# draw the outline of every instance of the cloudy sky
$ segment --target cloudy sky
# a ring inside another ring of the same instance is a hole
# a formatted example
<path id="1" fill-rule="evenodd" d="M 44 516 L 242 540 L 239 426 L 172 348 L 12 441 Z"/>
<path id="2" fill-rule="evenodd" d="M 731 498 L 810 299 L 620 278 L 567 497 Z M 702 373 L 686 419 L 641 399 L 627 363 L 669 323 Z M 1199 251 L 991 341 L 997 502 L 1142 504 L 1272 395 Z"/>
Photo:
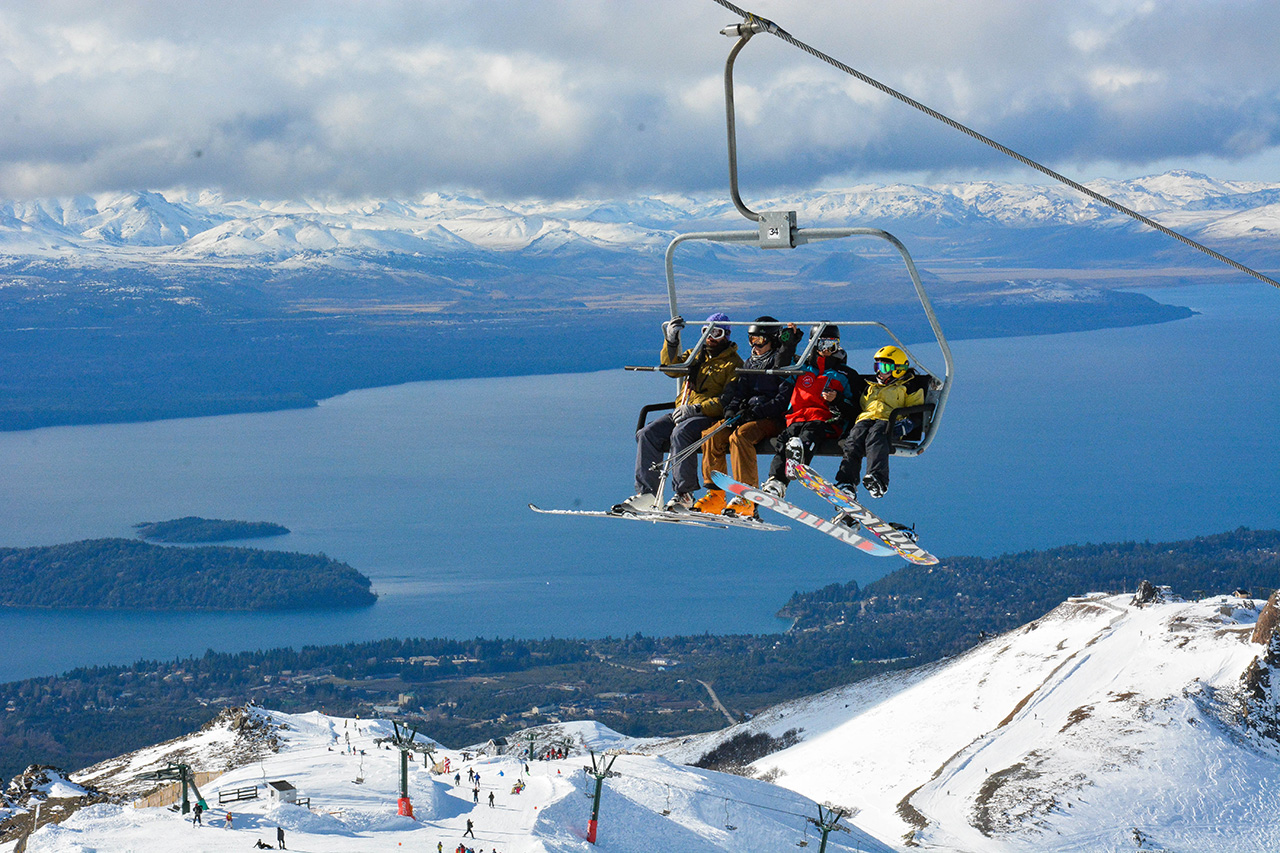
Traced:
<path id="1" fill-rule="evenodd" d="M 217 0 L 4 0 L 0 19 L 0 198 L 20 198 L 122 189 L 210 188 L 255 198 L 414 196 L 437 190 L 474 191 L 494 199 L 723 191 L 725 184 L 722 69 L 731 41 L 717 32 L 736 18 L 711 0 Z M 1280 2 L 1261 0 L 762 0 L 739 4 L 777 22 L 797 38 L 1074 178 L 1127 177 L 1184 166 L 1227 178 L 1280 181 Z M 744 196 L 792 188 L 845 186 L 868 180 L 1039 180 L 1032 172 L 772 37 L 754 38 L 738 61 L 738 112 Z"/>

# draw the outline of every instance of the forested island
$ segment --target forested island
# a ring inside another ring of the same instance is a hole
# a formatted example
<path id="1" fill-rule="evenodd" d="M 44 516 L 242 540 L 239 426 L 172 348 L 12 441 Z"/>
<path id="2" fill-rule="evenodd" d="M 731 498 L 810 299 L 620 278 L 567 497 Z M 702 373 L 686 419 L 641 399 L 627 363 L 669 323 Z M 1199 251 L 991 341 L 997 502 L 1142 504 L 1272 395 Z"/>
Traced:
<path id="1" fill-rule="evenodd" d="M 29 548 L 0 548 L 0 606 L 19 607 L 152 610 L 214 610 L 218 611 L 347 608 L 371 605 L 376 599 L 369 579 L 350 566 L 325 556 L 225 546 L 175 547 L 117 538 Z"/>
<path id="2" fill-rule="evenodd" d="M 321 708 L 332 714 L 379 714 L 398 704 L 397 717 L 415 721 L 434 738 L 455 748 L 552 720 L 597 720 L 626 735 L 672 735 L 720 728 L 726 723 L 700 682 L 711 683 L 722 702 L 738 716 L 883 672 L 917 666 L 965 651 L 990 636 L 1033 621 L 1075 594 L 1132 591 L 1145 579 L 1185 596 L 1245 593 L 1261 601 L 1280 585 L 1280 531 L 1241 530 L 1180 542 L 1085 545 L 985 558 L 952 557 L 933 567 L 907 566 L 862 588 L 852 583 L 794 595 L 785 609 L 798 623 L 785 634 L 590 639 L 400 639 L 240 653 L 209 652 L 197 657 L 75 669 L 63 675 L 0 684 L 0 780 L 37 761 L 73 769 L 194 730 L 227 706 L 252 700 L 290 713 Z"/>
<path id="3" fill-rule="evenodd" d="M 290 531 L 287 527 L 270 522 L 251 522 L 231 520 L 207 519 L 194 516 L 159 522 L 143 522 L 136 525 L 139 537 L 150 541 L 169 543 L 209 543 L 287 535 Z"/>

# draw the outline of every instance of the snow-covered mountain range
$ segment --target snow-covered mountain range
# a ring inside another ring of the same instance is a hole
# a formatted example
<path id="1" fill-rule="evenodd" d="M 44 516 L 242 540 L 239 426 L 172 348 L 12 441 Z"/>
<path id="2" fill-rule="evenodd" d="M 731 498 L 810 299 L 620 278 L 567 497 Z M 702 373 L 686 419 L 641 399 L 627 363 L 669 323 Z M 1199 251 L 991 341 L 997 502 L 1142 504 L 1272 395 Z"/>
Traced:
<path id="1" fill-rule="evenodd" d="M 661 741 L 625 738 L 595 723 L 571 723 L 530 731 L 539 743 L 568 745 L 568 758 L 526 764 L 516 755 L 496 755 L 493 743 L 462 750 L 435 749 L 434 761 L 450 761 L 447 773 L 415 765 L 408 781 L 418 820 L 395 816 L 399 756 L 374 741 L 393 733 L 390 722 L 232 710 L 201 732 L 65 776 L 49 769 L 34 769 L 11 785 L 0 819 L 16 828 L 40 802 L 46 818 L 30 842 L 39 851 L 165 851 L 195 843 L 200 850 L 240 850 L 284 827 L 291 848 L 316 851 L 474 847 L 512 853 L 583 851 L 593 783 L 583 772 L 588 749 L 618 754 L 602 800 L 599 850 L 773 851 L 818 840 L 807 818 L 824 802 L 851 812 L 852 834 L 832 833 L 830 850 L 1049 851 L 1270 851 L 1280 845 L 1278 688 L 1272 674 L 1280 662 L 1280 606 L 1232 596 L 1185 601 L 1096 594 L 1070 599 L 1042 618 L 949 660 L 901 673 L 885 675 L 773 708 L 748 722 L 711 734 Z M 138 776 L 177 760 L 220 775 L 202 787 L 213 809 L 198 829 L 170 808 L 125 806 L 152 785 Z M 754 760 L 745 777 L 688 766 L 742 734 L 770 736 L 781 749 Z M 218 806 L 218 794 L 285 778 L 311 800 L 310 809 L 261 799 Z M 453 778 L 479 771 L 478 793 Z M 213 828 L 229 809 L 235 813 L 232 828 Z M 462 837 L 468 821 L 475 824 L 475 841 Z"/>
<path id="2" fill-rule="evenodd" d="M 0 256 L 137 261 L 280 263 L 293 259 L 391 255 L 446 258 L 465 253 L 657 252 L 678 232 L 706 228 L 744 228 L 748 225 L 725 198 L 666 195 L 609 200 L 533 201 L 500 204 L 469 195 L 433 193 L 414 200 L 371 199 L 360 201 L 273 201 L 228 198 L 214 191 L 119 192 L 21 201 L 0 201 Z M 1064 187 L 970 182 L 926 186 L 870 185 L 750 201 L 756 209 L 795 209 L 802 226 L 865 225 L 904 227 L 923 234 L 967 233 L 1038 227 L 1140 228 L 1131 220 Z M 1189 235 L 1219 241 L 1255 240 L 1280 235 L 1280 183 L 1219 181 L 1199 173 L 1177 171 L 1129 180 L 1093 182 L 1090 187 Z"/>

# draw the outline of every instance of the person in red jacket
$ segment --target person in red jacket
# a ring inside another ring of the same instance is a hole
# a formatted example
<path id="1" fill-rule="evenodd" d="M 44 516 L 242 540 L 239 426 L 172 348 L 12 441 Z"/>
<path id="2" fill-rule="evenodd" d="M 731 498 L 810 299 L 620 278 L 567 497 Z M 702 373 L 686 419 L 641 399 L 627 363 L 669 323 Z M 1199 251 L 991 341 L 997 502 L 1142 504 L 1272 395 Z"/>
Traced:
<path id="1" fill-rule="evenodd" d="M 863 380 L 847 368 L 847 355 L 840 345 L 839 328 L 828 323 L 818 333 L 813 352 L 799 375 L 783 382 L 778 393 L 778 400 L 787 401 L 786 426 L 780 434 L 779 443 L 782 448 L 772 460 L 768 480 L 761 486 L 761 490 L 783 498 L 789 479 L 786 472 L 786 461 L 790 453 L 796 454 L 804 464 L 808 464 L 823 438 L 838 438 L 848 414 L 858 411 L 854 391 Z"/>

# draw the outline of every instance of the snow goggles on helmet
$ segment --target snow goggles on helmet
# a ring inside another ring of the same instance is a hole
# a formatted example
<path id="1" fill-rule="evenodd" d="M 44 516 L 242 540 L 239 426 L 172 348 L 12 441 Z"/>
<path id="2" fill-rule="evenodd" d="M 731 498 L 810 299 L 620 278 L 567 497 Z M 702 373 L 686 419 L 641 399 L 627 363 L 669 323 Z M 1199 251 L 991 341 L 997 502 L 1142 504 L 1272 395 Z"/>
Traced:
<path id="1" fill-rule="evenodd" d="M 825 353 L 834 352 L 840 348 L 840 340 L 837 338 L 821 338 L 816 341 L 815 347 L 818 352 Z"/>
<path id="2" fill-rule="evenodd" d="M 720 340 L 728 336 L 728 329 L 720 326 L 704 326 L 702 330 L 707 340 L 712 341 Z"/>
<path id="3" fill-rule="evenodd" d="M 875 363 L 875 369 L 877 373 L 891 373 L 900 368 L 898 366 L 894 361 L 877 360 Z"/>

